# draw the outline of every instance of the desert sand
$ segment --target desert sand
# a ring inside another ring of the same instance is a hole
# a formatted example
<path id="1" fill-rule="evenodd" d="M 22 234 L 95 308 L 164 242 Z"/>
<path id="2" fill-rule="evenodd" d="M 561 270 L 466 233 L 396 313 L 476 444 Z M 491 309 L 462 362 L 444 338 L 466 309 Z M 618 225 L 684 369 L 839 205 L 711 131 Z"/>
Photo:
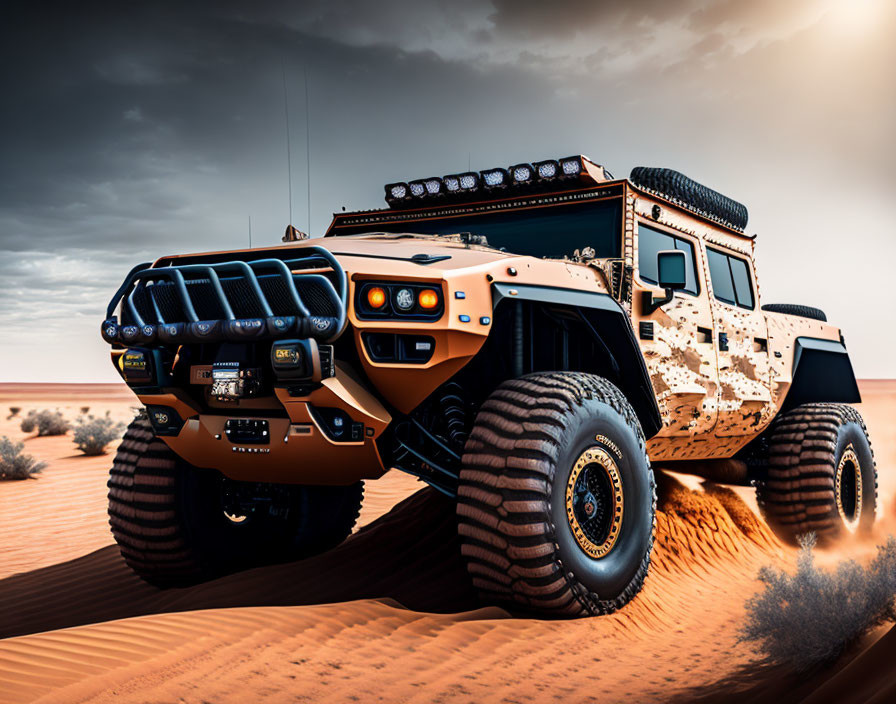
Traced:
<path id="1" fill-rule="evenodd" d="M 845 701 L 892 700 L 894 685 L 889 670 L 896 648 L 896 632 L 874 634 L 850 659 L 806 684 L 784 678 L 764 683 L 759 653 L 737 639 L 746 600 L 760 587 L 755 575 L 762 565 L 793 566 L 794 550 L 779 543 L 757 515 L 751 489 L 724 489 L 687 477 L 659 474 L 657 537 L 651 571 L 643 591 L 628 607 L 611 616 L 573 621 L 552 621 L 515 617 L 499 608 L 478 605 L 457 552 L 452 502 L 396 471 L 367 484 L 359 530 L 334 551 L 301 562 L 256 569 L 186 589 L 160 591 L 133 577 L 118 555 L 105 519 L 106 472 L 112 456 L 81 457 L 67 437 L 26 439 L 26 451 L 49 463 L 38 480 L 0 483 L 0 702 L 136 702 L 357 701 L 410 702 L 681 701 L 718 692 L 744 700 L 761 700 L 800 688 L 798 696 L 824 702 L 830 695 Z M 851 543 L 820 555 L 821 562 L 833 562 L 847 554 L 863 559 L 893 526 L 896 381 L 862 381 L 863 411 L 875 448 L 884 514 L 873 540 Z M 127 420 L 134 402 L 126 388 L 116 385 L 4 385 L 0 385 L 0 434 L 22 439 L 18 419 L 6 420 L 7 407 L 58 408 L 73 419 L 82 406 Z"/>

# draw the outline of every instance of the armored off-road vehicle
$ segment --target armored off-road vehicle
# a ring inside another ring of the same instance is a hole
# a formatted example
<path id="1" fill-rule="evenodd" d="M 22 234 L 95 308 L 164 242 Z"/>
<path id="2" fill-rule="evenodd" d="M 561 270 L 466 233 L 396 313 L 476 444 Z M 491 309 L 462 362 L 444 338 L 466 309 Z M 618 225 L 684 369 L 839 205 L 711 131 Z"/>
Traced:
<path id="1" fill-rule="evenodd" d="M 548 615 L 606 614 L 624 605 L 638 592 L 647 573 L 654 531 L 655 487 L 652 464 L 730 484 L 755 485 L 766 519 L 788 541 L 811 530 L 825 539 L 870 527 L 875 517 L 876 470 L 864 423 L 851 404 L 861 401 L 842 335 L 818 309 L 796 305 L 761 305 L 746 207 L 672 170 L 639 167 L 623 180 L 582 156 L 386 185 L 386 209 L 336 214 L 325 236 L 268 248 L 171 256 L 133 268 L 109 304 L 101 335 L 111 344 L 113 364 L 147 410 L 129 427 L 110 472 L 110 523 L 126 563 L 141 577 L 159 586 L 180 585 L 259 564 L 297 559 L 336 546 L 351 532 L 362 502 L 362 483 L 394 469 L 409 473 L 455 501 L 461 552 L 483 601 Z"/>

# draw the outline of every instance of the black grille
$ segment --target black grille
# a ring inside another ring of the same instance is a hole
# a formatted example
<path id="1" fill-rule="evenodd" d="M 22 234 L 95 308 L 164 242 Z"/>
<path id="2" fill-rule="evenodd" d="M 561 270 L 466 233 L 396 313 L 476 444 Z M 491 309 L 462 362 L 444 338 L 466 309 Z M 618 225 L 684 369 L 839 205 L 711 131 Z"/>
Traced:
<path id="1" fill-rule="evenodd" d="M 219 303 L 212 284 L 208 279 L 201 279 L 197 280 L 187 281 L 187 287 L 195 310 L 200 320 L 210 320 L 219 319 L 225 317 L 225 312 L 223 308 Z"/>
<path id="2" fill-rule="evenodd" d="M 335 257 L 325 248 L 308 245 L 282 259 L 238 260 L 153 267 L 148 264 L 135 267 L 110 302 L 102 329 L 104 338 L 111 343 L 140 344 L 244 340 L 286 336 L 315 337 L 329 342 L 341 334 L 346 322 L 347 277 Z M 114 307 L 121 303 L 121 325 L 113 314 Z"/>
<path id="3" fill-rule="evenodd" d="M 236 317 L 241 318 L 255 317 L 261 309 L 261 306 L 257 295 L 247 281 L 243 277 L 223 278 L 221 281 L 224 291 Z"/>

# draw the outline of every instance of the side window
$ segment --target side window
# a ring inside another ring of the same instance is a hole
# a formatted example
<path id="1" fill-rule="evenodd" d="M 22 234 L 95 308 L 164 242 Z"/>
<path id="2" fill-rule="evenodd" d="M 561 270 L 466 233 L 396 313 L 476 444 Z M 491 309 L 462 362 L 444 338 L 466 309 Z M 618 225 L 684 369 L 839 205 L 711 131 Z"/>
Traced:
<path id="1" fill-rule="evenodd" d="M 750 309 L 754 308 L 754 297 L 748 263 L 744 260 L 707 247 L 707 255 L 714 296 L 719 300 L 726 303 Z"/>
<path id="2" fill-rule="evenodd" d="M 713 291 L 715 297 L 719 300 L 732 305 L 736 305 L 736 300 L 731 273 L 728 263 L 728 259 L 727 255 L 712 249 L 707 248 L 707 255 Z"/>
<path id="3" fill-rule="evenodd" d="M 731 257 L 729 259 L 733 277 L 736 297 L 739 306 L 751 309 L 754 307 L 754 303 L 753 294 L 749 270 L 747 262 L 739 258 Z"/>
<path id="4" fill-rule="evenodd" d="M 696 273 L 696 259 L 694 246 L 691 242 L 640 224 L 638 231 L 638 266 L 640 278 L 649 283 L 658 284 L 657 255 L 659 251 L 677 249 L 685 252 L 687 256 L 686 283 L 685 292 L 695 295 L 699 294 L 699 285 Z"/>

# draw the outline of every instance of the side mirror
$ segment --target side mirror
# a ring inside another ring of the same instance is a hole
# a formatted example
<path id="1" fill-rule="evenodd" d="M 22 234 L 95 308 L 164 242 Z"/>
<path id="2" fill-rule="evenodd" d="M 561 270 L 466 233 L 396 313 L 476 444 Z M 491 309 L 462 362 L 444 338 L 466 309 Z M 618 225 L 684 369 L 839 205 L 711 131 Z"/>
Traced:
<path id="1" fill-rule="evenodd" d="M 658 284 L 665 289 L 665 297 L 654 299 L 653 294 L 648 291 L 643 292 L 642 305 L 644 315 L 649 315 L 659 308 L 673 300 L 675 291 L 684 289 L 687 284 L 686 274 L 687 264 L 685 251 L 675 250 L 658 251 L 657 258 Z"/>
<path id="2" fill-rule="evenodd" d="M 676 250 L 659 251 L 657 255 L 658 279 L 659 286 L 669 290 L 683 290 L 686 286 L 686 256 L 684 251 Z"/>

